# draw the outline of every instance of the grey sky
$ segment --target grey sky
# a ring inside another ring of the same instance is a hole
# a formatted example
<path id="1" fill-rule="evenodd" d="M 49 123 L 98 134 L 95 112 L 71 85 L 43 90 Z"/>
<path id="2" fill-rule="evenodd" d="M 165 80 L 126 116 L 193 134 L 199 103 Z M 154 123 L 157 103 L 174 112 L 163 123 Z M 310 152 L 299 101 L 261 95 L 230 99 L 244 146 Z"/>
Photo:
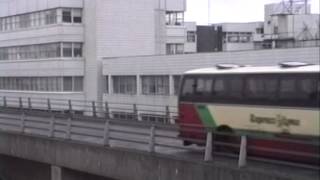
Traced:
<path id="1" fill-rule="evenodd" d="M 258 21 L 262 21 L 264 16 L 264 4 L 274 3 L 277 2 L 281 2 L 281 0 L 211 0 L 210 23 L 231 22 L 241 22 Z M 208 0 L 187 0 L 187 11 L 185 15 L 186 21 L 195 21 L 199 24 L 208 24 Z M 311 5 L 312 13 L 319 13 L 319 0 L 308 0 Z"/>

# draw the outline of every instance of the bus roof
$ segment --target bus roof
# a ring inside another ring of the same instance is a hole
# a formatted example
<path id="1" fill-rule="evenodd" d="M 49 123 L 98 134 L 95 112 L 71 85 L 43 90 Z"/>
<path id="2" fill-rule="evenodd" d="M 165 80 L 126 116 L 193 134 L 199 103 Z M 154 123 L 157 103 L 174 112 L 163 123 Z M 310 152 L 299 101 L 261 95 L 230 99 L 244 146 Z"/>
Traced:
<path id="1" fill-rule="evenodd" d="M 292 73 L 319 73 L 320 71 L 320 65 L 305 65 L 307 66 L 292 67 L 272 66 L 245 66 L 229 68 L 220 68 L 216 67 L 206 68 L 196 69 L 185 72 L 184 74 L 188 75 L 189 74 L 240 74 L 265 74 Z"/>

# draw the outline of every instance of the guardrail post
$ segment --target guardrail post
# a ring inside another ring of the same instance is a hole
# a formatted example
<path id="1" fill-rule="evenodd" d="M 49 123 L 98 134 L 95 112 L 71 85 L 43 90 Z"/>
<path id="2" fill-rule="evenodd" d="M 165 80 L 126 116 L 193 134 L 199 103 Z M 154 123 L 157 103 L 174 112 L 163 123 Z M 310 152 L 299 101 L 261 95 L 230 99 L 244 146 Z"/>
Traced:
<path id="1" fill-rule="evenodd" d="M 7 107 L 7 100 L 5 96 L 3 98 L 3 106 L 6 107 Z"/>
<path id="2" fill-rule="evenodd" d="M 170 110 L 169 106 L 166 106 L 166 122 L 164 123 L 170 123 Z"/>
<path id="3" fill-rule="evenodd" d="M 55 118 L 54 114 L 52 114 L 50 119 L 49 130 L 49 135 L 47 136 L 51 137 L 54 137 L 54 132 L 55 122 Z"/>
<path id="4" fill-rule="evenodd" d="M 72 113 L 73 110 L 72 109 L 72 101 L 70 100 L 68 100 L 69 112 L 71 115 Z"/>
<path id="5" fill-rule="evenodd" d="M 108 102 L 105 102 L 105 117 L 106 119 L 110 119 L 109 108 Z"/>
<path id="6" fill-rule="evenodd" d="M 244 167 L 246 165 L 247 161 L 246 162 L 247 158 L 247 136 L 243 135 L 242 137 L 241 135 L 241 141 L 240 150 L 238 164 L 239 167 Z"/>
<path id="7" fill-rule="evenodd" d="M 32 98 L 28 97 L 28 107 L 30 111 L 32 108 L 32 104 L 31 99 Z"/>
<path id="8" fill-rule="evenodd" d="M 139 120 L 138 116 L 138 112 L 137 105 L 135 104 L 133 104 L 133 110 L 134 118 L 137 122 Z"/>
<path id="9" fill-rule="evenodd" d="M 156 129 L 155 125 L 152 125 L 150 129 L 150 133 L 149 148 L 149 152 L 155 152 L 155 127 Z"/>
<path id="10" fill-rule="evenodd" d="M 92 114 L 95 118 L 97 115 L 96 110 L 96 106 L 95 101 L 92 101 L 92 113 L 94 114 Z"/>
<path id="11" fill-rule="evenodd" d="M 104 129 L 103 144 L 105 146 L 109 146 L 110 144 L 109 140 L 110 138 L 110 133 L 109 135 L 110 131 L 110 121 L 108 120 L 106 120 Z"/>
<path id="12" fill-rule="evenodd" d="M 72 124 L 72 120 L 71 116 L 70 116 L 67 121 L 66 137 L 66 139 L 71 139 L 71 132 Z"/>
<path id="13" fill-rule="evenodd" d="M 20 129 L 23 134 L 25 130 L 25 114 L 22 110 L 21 119 L 20 118 L 21 122 Z"/>
<path id="14" fill-rule="evenodd" d="M 47 107 L 49 112 L 51 112 L 51 104 L 50 99 L 47 99 Z"/>
<path id="15" fill-rule="evenodd" d="M 213 159 L 212 156 L 212 150 L 213 142 L 212 144 L 213 140 L 212 133 L 213 132 L 209 131 L 207 133 L 206 141 L 205 154 L 204 161 L 211 161 Z"/>
<path id="16" fill-rule="evenodd" d="M 23 104 L 22 99 L 23 98 L 19 97 L 19 108 L 22 109 L 23 108 Z"/>

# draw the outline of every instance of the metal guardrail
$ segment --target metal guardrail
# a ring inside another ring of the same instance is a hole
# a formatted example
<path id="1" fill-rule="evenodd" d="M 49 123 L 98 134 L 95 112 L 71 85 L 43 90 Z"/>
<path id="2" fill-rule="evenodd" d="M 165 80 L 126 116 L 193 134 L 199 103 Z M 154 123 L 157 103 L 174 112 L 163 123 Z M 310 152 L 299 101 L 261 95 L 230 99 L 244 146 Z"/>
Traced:
<path id="1" fill-rule="evenodd" d="M 5 131 L 11 131 L 54 138 L 97 144 L 102 146 L 119 147 L 134 149 L 155 153 L 169 154 L 181 152 L 191 152 L 196 154 L 202 156 L 204 161 L 211 161 L 217 156 L 224 156 L 237 158 L 239 168 L 247 165 L 248 160 L 292 166 L 309 169 L 320 170 L 319 164 L 309 164 L 252 156 L 249 151 L 256 150 L 266 153 L 274 153 L 285 154 L 305 158 L 320 160 L 320 153 L 312 153 L 290 150 L 282 150 L 270 148 L 263 148 L 249 144 L 254 139 L 268 140 L 268 138 L 257 137 L 246 135 L 228 134 L 215 131 L 209 128 L 200 128 L 199 126 L 183 125 L 177 125 L 169 123 L 145 122 L 138 119 L 138 113 L 133 109 L 120 108 L 123 110 L 127 110 L 134 115 L 136 121 L 131 121 L 114 118 L 110 112 L 109 103 L 102 106 L 98 106 L 99 103 L 94 102 L 78 104 L 72 101 L 58 100 L 46 100 L 47 103 L 40 102 L 41 105 L 46 105 L 46 108 L 36 108 L 34 105 L 36 101 L 29 98 L 25 101 L 23 98 L 4 97 L 1 105 L 0 102 L 0 130 Z M 185 138 L 179 137 L 179 132 L 180 128 L 195 133 L 200 133 L 207 137 L 205 140 L 194 138 Z M 319 148 L 320 146 L 319 142 L 308 142 L 278 138 L 274 140 L 297 144 L 298 145 L 312 145 Z M 205 147 L 193 146 L 184 146 L 182 141 L 190 141 L 198 144 L 205 145 Z M 168 118 L 172 118 L 171 114 L 165 111 L 153 110 L 152 112 L 162 113 Z M 225 138 L 232 138 L 232 141 L 224 141 Z M 83 109 L 83 113 L 75 113 Z M 131 107 L 139 107 L 137 104 Z M 140 108 L 138 112 L 143 111 Z"/>
<path id="2" fill-rule="evenodd" d="M 176 119 L 178 116 L 177 107 L 169 106 L 162 106 L 142 104 L 130 104 L 122 103 L 106 102 L 88 101 L 74 100 L 54 99 L 32 98 L 28 98 L 4 96 L 2 98 L 0 95 L 0 106 L 5 107 L 24 109 L 52 112 L 60 112 L 65 113 L 80 114 L 88 116 L 101 117 L 105 117 L 117 119 L 133 120 L 140 121 L 146 121 L 162 123 L 169 124 L 175 124 Z"/>

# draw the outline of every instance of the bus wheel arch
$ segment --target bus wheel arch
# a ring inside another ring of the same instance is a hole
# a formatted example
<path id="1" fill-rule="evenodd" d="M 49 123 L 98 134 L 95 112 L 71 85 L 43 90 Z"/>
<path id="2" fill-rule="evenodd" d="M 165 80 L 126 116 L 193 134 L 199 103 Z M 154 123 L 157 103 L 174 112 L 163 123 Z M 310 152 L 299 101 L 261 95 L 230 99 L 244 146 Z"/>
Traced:
<path id="1" fill-rule="evenodd" d="M 216 128 L 216 132 L 217 132 L 220 133 L 218 132 L 223 133 L 234 133 L 233 129 L 229 126 L 227 125 L 221 125 Z"/>

